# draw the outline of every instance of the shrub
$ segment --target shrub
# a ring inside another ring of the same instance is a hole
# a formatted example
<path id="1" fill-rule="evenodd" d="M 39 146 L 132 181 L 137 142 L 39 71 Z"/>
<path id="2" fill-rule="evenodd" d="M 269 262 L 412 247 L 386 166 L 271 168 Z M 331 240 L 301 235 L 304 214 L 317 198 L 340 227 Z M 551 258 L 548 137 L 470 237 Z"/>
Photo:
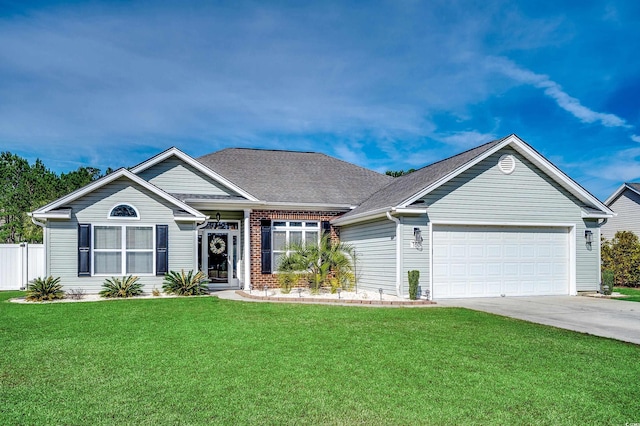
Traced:
<path id="1" fill-rule="evenodd" d="M 61 277 L 55 277 L 49 276 L 44 278 L 38 277 L 31 281 L 27 286 L 26 300 L 31 301 L 38 301 L 60 299 L 65 298 L 65 293 L 62 289 L 62 286 L 59 282 Z"/>
<path id="2" fill-rule="evenodd" d="M 411 300 L 417 300 L 418 298 L 418 292 L 419 278 L 420 274 L 418 270 L 410 270 L 412 271 L 408 271 L 409 289 L 409 296 Z"/>
<path id="3" fill-rule="evenodd" d="M 154 287 L 152 290 L 152 295 L 155 297 L 159 297 L 161 293 L 158 289 Z"/>
<path id="4" fill-rule="evenodd" d="M 85 290 L 81 289 L 69 289 L 71 290 L 67 291 L 67 295 L 70 299 L 75 300 L 80 300 L 84 298 L 85 294 Z"/>
<path id="5" fill-rule="evenodd" d="M 195 295 L 202 295 L 208 293 L 208 289 L 205 275 L 200 271 L 195 273 L 192 269 L 185 274 L 184 269 L 180 273 L 173 271 L 171 271 L 165 275 L 162 287 L 166 293 L 186 296 Z"/>
<path id="6" fill-rule="evenodd" d="M 603 294 L 607 295 L 611 295 L 611 294 L 613 290 L 615 280 L 614 279 L 614 275 L 613 271 L 609 270 L 605 270 L 603 271 L 602 272 L 602 288 Z"/>
<path id="7" fill-rule="evenodd" d="M 640 241 L 636 235 L 630 231 L 617 231 L 612 241 L 603 240 L 601 252 L 602 260 L 602 270 L 609 270 L 613 272 L 616 286 L 621 286 L 636 287 L 640 286 Z"/>
<path id="8" fill-rule="evenodd" d="M 119 278 L 113 277 L 105 280 L 102 286 L 102 289 L 99 294 L 103 297 L 110 298 L 126 298 L 136 296 L 142 294 L 142 283 L 139 282 L 139 277 L 130 275 Z"/>
<path id="9" fill-rule="evenodd" d="M 289 294 L 293 286 L 297 284 L 300 277 L 297 273 L 290 271 L 283 271 L 277 274 L 280 289 L 283 294 Z"/>

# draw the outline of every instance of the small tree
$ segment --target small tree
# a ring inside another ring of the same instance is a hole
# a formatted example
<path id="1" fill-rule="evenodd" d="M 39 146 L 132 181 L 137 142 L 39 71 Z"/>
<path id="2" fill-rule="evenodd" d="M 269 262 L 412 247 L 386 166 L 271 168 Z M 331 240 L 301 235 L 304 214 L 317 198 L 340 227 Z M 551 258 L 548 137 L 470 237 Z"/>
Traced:
<path id="1" fill-rule="evenodd" d="M 327 284 L 330 277 L 337 279 L 341 286 L 346 289 L 352 287 L 353 275 L 353 251 L 352 247 L 344 243 L 332 241 L 328 234 L 323 236 L 318 244 L 295 244 L 288 247 L 289 254 L 282 258 L 278 266 L 278 273 L 288 273 L 292 272 L 305 274 L 309 283 L 311 291 L 317 293 L 322 285 Z"/>
<path id="2" fill-rule="evenodd" d="M 640 241 L 636 235 L 630 231 L 618 231 L 610 242 L 603 238 L 601 247 L 602 267 L 602 271 L 609 270 L 613 272 L 615 279 L 615 286 L 621 286 L 636 287 L 640 286 Z"/>
<path id="3" fill-rule="evenodd" d="M 420 274 L 418 270 L 408 270 L 409 292 L 409 296 L 411 300 L 418 300 L 418 294 L 419 278 Z"/>

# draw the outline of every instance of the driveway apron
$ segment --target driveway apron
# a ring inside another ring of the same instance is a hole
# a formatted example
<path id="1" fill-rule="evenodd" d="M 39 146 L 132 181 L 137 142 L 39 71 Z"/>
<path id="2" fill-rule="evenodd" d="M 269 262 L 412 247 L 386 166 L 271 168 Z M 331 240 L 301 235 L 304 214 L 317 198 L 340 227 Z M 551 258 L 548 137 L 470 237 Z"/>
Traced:
<path id="1" fill-rule="evenodd" d="M 640 344 L 640 303 L 583 296 L 537 296 L 535 297 L 473 298 L 459 299 L 439 299 L 435 301 L 441 306 L 461 307 L 524 320 L 532 322 L 633 343 Z"/>

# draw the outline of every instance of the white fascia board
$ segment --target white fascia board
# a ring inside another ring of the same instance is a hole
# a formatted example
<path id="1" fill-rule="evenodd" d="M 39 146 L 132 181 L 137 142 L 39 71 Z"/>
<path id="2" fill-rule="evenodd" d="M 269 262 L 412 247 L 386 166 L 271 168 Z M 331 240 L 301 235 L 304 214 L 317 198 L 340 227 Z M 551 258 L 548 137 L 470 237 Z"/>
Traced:
<path id="1" fill-rule="evenodd" d="M 495 146 L 442 178 L 422 191 L 401 203 L 400 206 L 405 207 L 413 203 L 470 168 L 502 149 L 509 145 L 522 154 L 547 173 L 557 182 L 572 193 L 578 198 L 592 205 L 606 214 L 615 214 L 609 208 L 595 197 L 585 190 L 545 158 L 531 148 L 523 141 L 514 134 L 512 134 Z"/>
<path id="2" fill-rule="evenodd" d="M 398 207 L 394 207 L 392 210 L 396 213 L 403 215 L 418 215 L 427 214 L 427 209 L 409 208 Z"/>
<path id="3" fill-rule="evenodd" d="M 336 204 L 314 203 L 285 202 L 266 202 L 261 205 L 262 209 L 277 210 L 313 210 L 330 211 L 332 210 L 349 211 L 356 207 L 349 204 Z"/>
<path id="4" fill-rule="evenodd" d="M 174 220 L 177 222 L 195 222 L 197 223 L 202 222 L 208 219 L 210 217 L 208 216 L 199 216 L 197 217 L 193 216 L 175 215 L 174 213 Z"/>
<path id="5" fill-rule="evenodd" d="M 623 193 L 625 189 L 628 189 L 637 194 L 640 195 L 640 192 L 625 183 L 624 183 L 608 198 L 605 200 L 604 204 L 608 206 Z"/>
<path id="6" fill-rule="evenodd" d="M 122 168 L 79 189 L 33 212 L 34 217 L 39 217 L 39 215 L 46 214 L 55 209 L 78 199 L 118 179 L 122 177 L 126 177 L 135 183 L 150 191 L 174 205 L 201 220 L 207 219 L 205 215 L 157 187 L 125 169 Z"/>
<path id="7" fill-rule="evenodd" d="M 60 209 L 44 213 L 38 213 L 34 212 L 32 213 L 28 213 L 29 216 L 38 219 L 43 219 L 47 220 L 52 219 L 60 219 L 67 220 L 71 218 L 71 209 Z"/>
<path id="8" fill-rule="evenodd" d="M 345 217 L 340 217 L 335 219 L 331 221 L 331 224 L 337 226 L 342 226 L 365 221 L 379 218 L 386 217 L 386 213 L 392 211 L 392 207 L 391 206 L 382 208 L 371 211 L 365 212 L 344 218 Z"/>
<path id="9" fill-rule="evenodd" d="M 190 165 L 229 189 L 252 201 L 258 201 L 258 199 L 217 173 L 175 147 L 173 147 L 165 151 L 136 166 L 131 169 L 132 173 L 137 174 L 147 169 L 152 166 L 161 162 L 172 156 L 176 156 L 181 160 Z"/>
<path id="10" fill-rule="evenodd" d="M 438 220 L 429 222 L 434 226 L 466 226 L 513 227 L 524 227 L 528 228 L 530 227 L 563 228 L 572 228 L 576 226 L 576 223 L 562 222 L 530 222 L 508 221 L 480 221 L 458 220 Z"/>
<path id="11" fill-rule="evenodd" d="M 598 213 L 588 212 L 582 209 L 581 213 L 581 217 L 587 219 L 602 219 L 611 218 L 618 215 L 616 213 L 609 214 L 605 213 Z"/>

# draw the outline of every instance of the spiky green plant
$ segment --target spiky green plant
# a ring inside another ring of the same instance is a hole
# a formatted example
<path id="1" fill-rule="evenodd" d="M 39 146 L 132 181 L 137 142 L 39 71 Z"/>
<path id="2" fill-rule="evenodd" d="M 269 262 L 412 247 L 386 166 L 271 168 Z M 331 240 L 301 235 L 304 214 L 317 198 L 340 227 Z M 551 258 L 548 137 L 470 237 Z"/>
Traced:
<path id="1" fill-rule="evenodd" d="M 166 293 L 186 296 L 195 295 L 202 295 L 208 293 L 208 289 L 205 276 L 201 271 L 195 272 L 191 270 L 186 273 L 183 269 L 181 272 L 169 271 L 165 276 L 162 287 Z"/>
<path id="2" fill-rule="evenodd" d="M 327 285 L 332 276 L 338 280 L 340 286 L 345 289 L 351 286 L 350 281 L 353 276 L 353 248 L 347 244 L 330 240 L 330 235 L 324 235 L 318 244 L 292 245 L 288 247 L 289 254 L 283 257 L 278 267 L 278 272 L 294 272 L 306 274 L 312 293 L 317 293 L 322 285 Z"/>
<path id="3" fill-rule="evenodd" d="M 139 282 L 139 277 L 130 275 L 121 278 L 113 277 L 105 280 L 102 286 L 102 289 L 99 294 L 103 297 L 110 298 L 126 298 L 139 295 L 143 293 L 142 288 L 143 284 Z"/>
<path id="4" fill-rule="evenodd" d="M 26 300 L 31 301 L 39 301 L 61 299 L 65 297 L 65 293 L 62 289 L 62 286 L 59 282 L 61 277 L 55 277 L 49 276 L 44 278 L 39 277 L 32 280 L 27 287 Z"/>

